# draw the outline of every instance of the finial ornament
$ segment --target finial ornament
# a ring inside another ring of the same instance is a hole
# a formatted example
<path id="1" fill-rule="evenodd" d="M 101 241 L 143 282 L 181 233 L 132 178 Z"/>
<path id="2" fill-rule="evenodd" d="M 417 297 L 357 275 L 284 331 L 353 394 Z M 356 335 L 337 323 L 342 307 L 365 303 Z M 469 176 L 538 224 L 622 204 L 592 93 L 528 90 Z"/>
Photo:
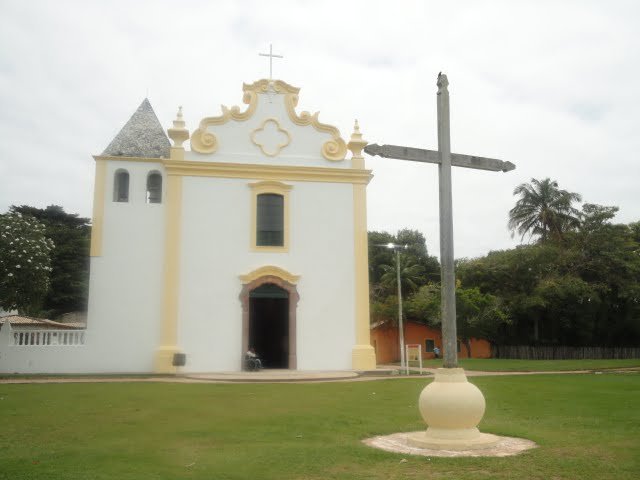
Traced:
<path id="1" fill-rule="evenodd" d="M 173 127 L 167 130 L 168 135 L 174 142 L 174 147 L 183 148 L 183 142 L 189 139 L 189 133 L 185 126 L 185 122 L 183 118 L 182 107 L 183 106 L 179 106 L 176 118 L 173 122 Z"/>
<path id="2" fill-rule="evenodd" d="M 448 92 L 448 87 L 449 83 L 448 80 L 447 75 L 440 72 L 438 75 L 437 81 L 438 91 L 437 93 L 438 95 L 443 92 Z"/>
<path id="3" fill-rule="evenodd" d="M 358 120 L 356 119 L 354 123 L 354 129 L 349 142 L 347 146 L 352 153 L 353 158 L 362 158 L 362 151 L 368 142 L 362 138 L 362 134 L 360 131 Z"/>

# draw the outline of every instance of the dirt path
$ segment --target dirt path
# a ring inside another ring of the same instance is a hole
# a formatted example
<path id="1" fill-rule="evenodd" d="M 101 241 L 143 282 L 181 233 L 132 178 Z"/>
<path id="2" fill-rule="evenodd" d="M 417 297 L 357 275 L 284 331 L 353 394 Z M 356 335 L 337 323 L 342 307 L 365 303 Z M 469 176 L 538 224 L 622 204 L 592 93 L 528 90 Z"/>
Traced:
<path id="1" fill-rule="evenodd" d="M 396 366 L 383 366 L 379 369 L 385 372 L 380 375 L 371 374 L 358 376 L 346 375 L 342 377 L 314 372 L 309 372 L 309 375 L 302 375 L 300 371 L 290 375 L 282 374 L 277 379 L 265 372 L 259 372 L 249 376 L 240 372 L 236 375 L 228 373 L 191 376 L 184 375 L 172 376 L 108 376 L 40 376 L 36 377 L 8 376 L 0 377 L 0 384 L 32 384 L 55 383 L 110 383 L 135 382 L 148 383 L 152 382 L 161 383 L 294 383 L 371 381 L 389 379 L 399 379 L 416 378 L 419 369 L 411 367 L 412 375 L 390 374 L 389 370 L 399 370 Z M 468 377 L 485 376 L 565 374 L 631 373 L 640 371 L 640 367 L 628 367 L 624 368 L 597 370 L 547 371 L 464 371 Z M 423 368 L 425 377 L 431 377 L 437 372 L 435 368 Z"/>

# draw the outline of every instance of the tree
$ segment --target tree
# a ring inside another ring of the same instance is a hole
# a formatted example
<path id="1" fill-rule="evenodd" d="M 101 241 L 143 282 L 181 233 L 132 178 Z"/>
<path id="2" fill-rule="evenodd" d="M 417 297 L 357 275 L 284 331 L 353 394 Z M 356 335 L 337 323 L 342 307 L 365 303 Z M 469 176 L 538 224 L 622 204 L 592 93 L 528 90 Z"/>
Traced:
<path id="1" fill-rule="evenodd" d="M 381 265 L 382 275 L 380 278 L 380 284 L 389 292 L 397 291 L 398 260 L 399 260 L 400 280 L 402 291 L 406 296 L 416 291 L 424 279 L 424 269 L 423 265 L 416 263 L 415 258 L 400 252 L 399 256 L 394 254 L 389 265 Z"/>
<path id="2" fill-rule="evenodd" d="M 437 283 L 430 283 L 421 286 L 415 294 L 409 297 L 406 303 L 405 310 L 408 318 L 418 322 L 424 323 L 430 326 L 439 328 L 441 321 L 441 308 L 440 304 L 441 286 Z"/>
<path id="3" fill-rule="evenodd" d="M 560 275 L 559 268 L 569 254 L 556 244 L 546 243 L 545 244 L 525 245 L 508 250 L 491 252 L 485 257 L 459 262 L 457 273 L 459 280 L 469 288 L 478 287 L 482 293 L 487 293 L 499 298 L 506 310 L 510 312 L 511 322 L 503 326 L 495 338 L 496 343 L 528 344 L 538 342 L 543 335 L 543 323 L 545 316 L 545 301 L 537 287 L 546 278 Z"/>
<path id="4" fill-rule="evenodd" d="M 45 237 L 45 226 L 32 217 L 24 215 L 17 212 L 11 212 L 0 216 L 0 307 L 5 310 L 17 309 L 21 313 L 31 315 L 38 312 L 49 287 L 49 277 L 51 269 L 50 253 L 54 247 L 53 241 Z"/>
<path id="5" fill-rule="evenodd" d="M 456 293 L 457 336 L 466 344 L 468 356 L 472 357 L 470 338 L 483 338 L 495 343 L 499 330 L 502 325 L 510 323 L 509 315 L 500 299 L 490 294 L 483 293 L 477 288 L 464 288 L 458 287 Z"/>
<path id="6" fill-rule="evenodd" d="M 458 337 L 465 343 L 469 355 L 471 355 L 471 338 L 483 338 L 495 343 L 498 337 L 500 328 L 510 322 L 508 311 L 499 298 L 489 294 L 482 293 L 479 288 L 462 288 L 459 284 L 456 289 L 456 317 Z M 408 315 L 433 327 L 439 327 L 441 323 L 441 285 L 433 283 L 420 287 L 417 293 L 408 300 L 406 309 Z"/>
<path id="7" fill-rule="evenodd" d="M 383 273 L 380 267 L 382 265 L 387 265 L 391 263 L 394 255 L 393 251 L 382 246 L 391 243 L 395 243 L 396 237 L 390 233 L 386 232 L 368 231 L 369 255 L 369 281 L 372 286 L 377 286 Z"/>
<path id="8" fill-rule="evenodd" d="M 507 344 L 527 344 L 534 343 L 582 346 L 637 346 L 640 342 L 640 226 L 637 222 L 626 225 L 612 223 L 618 207 L 585 203 L 579 215 L 581 222 L 576 228 L 564 232 L 563 242 L 543 242 L 498 252 L 491 252 L 485 257 L 459 262 L 457 274 L 465 286 L 479 288 L 481 292 L 496 296 L 502 301 L 513 321 L 501 330 L 500 341 Z"/>
<path id="9" fill-rule="evenodd" d="M 440 266 L 436 257 L 429 256 L 424 235 L 417 230 L 403 229 L 398 231 L 396 235 L 386 232 L 373 231 L 368 233 L 369 241 L 369 280 L 373 290 L 379 290 L 379 285 L 386 270 L 382 267 L 394 264 L 395 255 L 392 249 L 384 248 L 389 243 L 408 246 L 402 252 L 402 256 L 408 258 L 408 262 L 412 264 L 418 264 L 422 266 L 422 271 L 420 278 L 416 278 L 417 284 L 425 284 L 429 281 L 440 281 Z"/>
<path id="10" fill-rule="evenodd" d="M 593 339 L 603 345 L 637 345 L 640 341 L 640 238 L 637 222 L 627 225 L 610 223 L 618 209 L 613 207 L 590 204 L 584 204 L 583 209 L 583 222 L 581 227 L 572 237 L 572 249 L 574 253 L 574 262 L 572 272 L 590 285 L 593 290 L 591 305 L 596 310 L 593 314 Z"/>
<path id="11" fill-rule="evenodd" d="M 510 211 L 508 226 L 513 235 L 517 231 L 523 238 L 527 235 L 539 235 L 543 242 L 549 239 L 561 240 L 565 231 L 578 227 L 580 212 L 573 206 L 574 202 L 581 202 L 581 195 L 557 188 L 559 183 L 548 178 L 541 180 L 532 178 L 530 183 L 524 183 L 517 186 L 512 194 L 520 196 L 515 205 Z"/>
<path id="12" fill-rule="evenodd" d="M 397 283 L 396 256 L 394 250 L 385 247 L 390 243 L 407 246 L 401 250 L 400 258 L 401 280 L 404 308 L 411 293 L 415 292 L 420 286 L 434 280 L 439 281 L 439 264 L 436 258 L 429 256 L 424 235 L 417 230 L 403 229 L 398 231 L 396 235 L 386 232 L 369 232 L 369 268 L 371 315 L 371 322 L 388 321 L 397 322 Z"/>
<path id="13" fill-rule="evenodd" d="M 89 271 L 90 221 L 75 214 L 66 213 L 62 206 L 50 205 L 43 209 L 23 205 L 10 207 L 10 211 L 24 215 L 29 215 L 40 221 L 45 227 L 45 236 L 54 242 L 55 247 L 51 253 L 51 266 L 50 287 L 42 305 L 43 310 L 42 314 L 50 319 L 69 312 L 87 310 Z"/>

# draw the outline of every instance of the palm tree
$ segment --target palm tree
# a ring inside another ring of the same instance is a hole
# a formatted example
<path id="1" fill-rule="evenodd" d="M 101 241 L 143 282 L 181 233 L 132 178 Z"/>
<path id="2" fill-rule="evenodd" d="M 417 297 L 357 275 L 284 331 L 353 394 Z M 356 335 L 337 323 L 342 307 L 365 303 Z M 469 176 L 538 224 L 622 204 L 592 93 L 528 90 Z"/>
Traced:
<path id="1" fill-rule="evenodd" d="M 403 292 L 408 293 L 415 292 L 424 281 L 424 267 L 418 263 L 409 255 L 401 255 L 392 257 L 392 261 L 388 264 L 379 265 L 382 272 L 380 279 L 380 284 L 389 291 L 393 291 L 397 286 L 397 272 L 396 259 L 399 258 L 400 262 L 400 281 Z"/>
<path id="2" fill-rule="evenodd" d="M 540 235 L 543 242 L 550 238 L 559 239 L 563 238 L 563 232 L 578 226 L 580 213 L 572 204 L 582 200 L 581 195 L 558 188 L 558 183 L 548 178 L 541 180 L 532 178 L 530 183 L 524 183 L 517 186 L 512 194 L 521 196 L 514 207 L 510 209 L 508 227 L 514 236 L 516 230 L 523 238 L 527 235 Z"/>

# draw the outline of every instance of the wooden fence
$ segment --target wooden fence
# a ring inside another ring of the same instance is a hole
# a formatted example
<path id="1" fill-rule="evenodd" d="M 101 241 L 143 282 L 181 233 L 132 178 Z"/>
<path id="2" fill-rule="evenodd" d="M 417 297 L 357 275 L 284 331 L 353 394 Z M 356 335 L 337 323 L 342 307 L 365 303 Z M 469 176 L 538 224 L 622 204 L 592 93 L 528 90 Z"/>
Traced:
<path id="1" fill-rule="evenodd" d="M 493 358 L 514 359 L 544 360 L 579 359 L 619 359 L 640 358 L 640 347 L 580 347 L 558 346 L 503 346 L 493 345 Z"/>

